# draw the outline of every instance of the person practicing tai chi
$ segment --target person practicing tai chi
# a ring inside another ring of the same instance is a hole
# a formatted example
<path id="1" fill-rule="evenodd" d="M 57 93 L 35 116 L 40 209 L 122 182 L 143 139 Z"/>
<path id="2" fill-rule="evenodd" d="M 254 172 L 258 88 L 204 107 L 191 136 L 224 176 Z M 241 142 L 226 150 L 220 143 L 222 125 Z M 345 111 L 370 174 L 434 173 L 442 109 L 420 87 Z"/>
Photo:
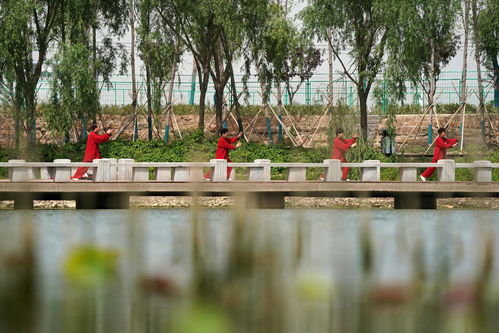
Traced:
<path id="1" fill-rule="evenodd" d="M 84 155 L 83 162 L 93 162 L 94 159 L 100 159 L 101 157 L 99 149 L 99 144 L 108 141 L 113 133 L 113 129 L 108 129 L 105 134 L 99 135 L 100 129 L 97 124 L 92 124 L 92 131 L 89 133 L 87 141 Z M 72 180 L 89 179 L 91 178 L 87 173 L 88 167 L 79 167 L 75 173 L 72 177 Z"/>
<path id="2" fill-rule="evenodd" d="M 231 162 L 229 155 L 229 151 L 240 147 L 242 142 L 238 142 L 234 145 L 232 145 L 242 137 L 243 133 L 241 132 L 235 137 L 228 137 L 228 128 L 223 128 L 219 130 L 220 137 L 218 141 L 217 148 L 215 156 L 215 159 L 224 159 L 228 161 L 226 162 Z M 211 180 L 211 171 L 208 171 L 204 176 L 204 180 Z M 227 167 L 227 179 L 230 180 L 230 175 L 233 167 Z"/>
<path id="3" fill-rule="evenodd" d="M 455 147 L 460 139 L 458 138 L 454 139 L 450 139 L 446 137 L 446 129 L 442 127 L 438 129 L 438 136 L 435 142 L 435 146 L 434 155 L 431 163 L 435 163 L 439 160 L 446 158 L 447 150 L 449 148 Z M 420 175 L 421 181 L 426 181 L 432 175 L 436 168 L 437 167 L 429 167 Z"/>
<path id="4" fill-rule="evenodd" d="M 351 148 L 357 145 L 356 141 L 358 137 L 356 133 L 351 139 L 344 139 L 344 132 L 342 128 L 336 128 L 336 137 L 333 142 L 333 148 L 332 159 L 337 159 L 344 163 L 347 163 L 346 152 Z M 348 167 L 342 167 L 342 176 L 341 180 L 347 180 L 349 169 Z"/>

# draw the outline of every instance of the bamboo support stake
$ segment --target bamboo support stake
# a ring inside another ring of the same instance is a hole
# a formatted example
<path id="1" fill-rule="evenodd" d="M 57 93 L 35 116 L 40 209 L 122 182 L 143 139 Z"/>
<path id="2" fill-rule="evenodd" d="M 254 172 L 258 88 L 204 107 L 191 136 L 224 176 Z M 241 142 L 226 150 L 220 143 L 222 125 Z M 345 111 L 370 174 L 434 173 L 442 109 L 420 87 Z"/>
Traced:
<path id="1" fill-rule="evenodd" d="M 461 111 L 461 107 L 462 108 L 464 104 L 461 104 L 461 105 L 452 116 L 447 122 L 444 128 L 448 128 L 446 127 L 452 122 L 454 118 L 457 114 L 457 113 Z M 433 145 L 438 137 L 438 136 L 434 138 L 431 145 L 430 144 L 426 150 L 425 151 L 425 155 L 428 151 Z"/>
<path id="2" fill-rule="evenodd" d="M 332 102 L 330 99 L 324 109 L 324 111 L 320 118 L 317 121 L 315 125 L 314 124 L 315 129 L 313 133 L 311 139 L 310 136 L 310 134 L 305 138 L 304 147 L 306 146 L 306 143 L 308 140 L 310 137 L 310 141 L 309 147 L 315 136 L 315 135 L 323 120 L 329 110 L 329 108 Z"/>
<path id="3" fill-rule="evenodd" d="M 269 103 L 268 107 L 272 112 L 273 114 L 281 125 L 284 130 L 292 142 L 294 146 L 298 146 L 296 139 L 295 139 L 287 128 L 283 123 L 274 110 Z"/>
<path id="4" fill-rule="evenodd" d="M 426 108 L 419 121 L 418 124 L 415 125 L 409 134 L 405 139 L 401 146 L 396 150 L 399 151 L 404 147 L 404 146 L 408 140 L 409 140 L 416 128 L 420 128 L 420 127 L 424 120 L 425 116 L 429 111 L 432 106 L 431 104 L 430 106 Z"/>

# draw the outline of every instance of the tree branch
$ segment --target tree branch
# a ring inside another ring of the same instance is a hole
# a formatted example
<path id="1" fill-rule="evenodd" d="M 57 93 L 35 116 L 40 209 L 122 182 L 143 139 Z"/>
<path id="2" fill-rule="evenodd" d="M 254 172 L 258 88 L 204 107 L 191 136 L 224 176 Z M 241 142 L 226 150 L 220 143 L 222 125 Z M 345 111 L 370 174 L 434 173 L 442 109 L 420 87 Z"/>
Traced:
<path id="1" fill-rule="evenodd" d="M 358 81 L 353 78 L 353 77 L 346 68 L 346 67 L 334 46 L 333 46 L 331 38 L 328 33 L 327 36 L 328 42 L 334 54 L 338 59 L 344 71 L 344 72 L 354 84 L 358 85 Z"/>

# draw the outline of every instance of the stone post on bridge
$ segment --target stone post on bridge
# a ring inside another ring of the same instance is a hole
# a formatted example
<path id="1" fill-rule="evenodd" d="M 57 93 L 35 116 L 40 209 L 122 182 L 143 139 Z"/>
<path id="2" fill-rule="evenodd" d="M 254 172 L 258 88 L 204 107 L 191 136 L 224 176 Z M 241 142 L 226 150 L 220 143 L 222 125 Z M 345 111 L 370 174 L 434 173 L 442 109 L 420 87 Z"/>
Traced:
<path id="1" fill-rule="evenodd" d="M 491 182 L 492 180 L 492 162 L 491 162 L 487 160 L 478 160 L 480 161 L 475 161 L 473 162 L 474 168 L 474 180 L 478 182 Z"/>
<path id="2" fill-rule="evenodd" d="M 25 160 L 15 159 L 11 159 L 13 160 L 8 160 L 9 165 L 13 165 L 8 167 L 8 176 L 10 181 L 15 182 L 19 182 L 28 181 L 29 179 L 28 168 L 24 166 L 26 164 Z"/>
<path id="3" fill-rule="evenodd" d="M 111 172 L 112 163 L 111 159 L 97 159 L 97 169 L 96 174 L 94 177 L 94 181 L 97 182 L 104 182 L 112 180 L 111 175 L 112 177 L 112 170 Z"/>
<path id="4" fill-rule="evenodd" d="M 210 163 L 214 163 L 214 167 L 212 168 L 211 169 L 211 179 L 212 181 L 221 182 L 227 181 L 227 160 L 223 159 L 212 159 L 211 158 Z"/>
<path id="5" fill-rule="evenodd" d="M 342 174 L 341 167 L 341 161 L 336 159 L 327 159 L 323 161 L 326 166 L 324 174 L 325 174 L 325 179 L 323 179 L 327 182 L 337 181 L 341 181 Z"/>
<path id="6" fill-rule="evenodd" d="M 55 170 L 54 179 L 55 182 L 63 182 L 70 181 L 71 175 L 71 167 L 69 166 L 55 166 Z M 53 164 L 59 164 L 57 163 L 63 164 L 67 164 L 71 163 L 71 159 L 55 159 Z"/>
<path id="7" fill-rule="evenodd" d="M 270 181 L 271 179 L 270 165 L 271 161 L 268 159 L 258 159 L 254 161 L 255 166 L 249 168 L 249 181 Z"/>
<path id="8" fill-rule="evenodd" d="M 380 167 L 374 166 L 370 167 L 365 167 L 361 168 L 361 181 L 380 181 Z M 380 164 L 380 160 L 366 160 L 362 162 L 365 164 Z"/>
<path id="9" fill-rule="evenodd" d="M 120 159 L 117 161 L 118 165 L 118 180 L 123 181 L 132 181 L 133 179 L 133 169 L 132 164 L 134 163 L 134 159 Z"/>
<path id="10" fill-rule="evenodd" d="M 444 182 L 451 182 L 455 181 L 455 162 L 454 160 L 446 159 L 442 159 L 437 162 L 438 166 L 438 180 Z"/>

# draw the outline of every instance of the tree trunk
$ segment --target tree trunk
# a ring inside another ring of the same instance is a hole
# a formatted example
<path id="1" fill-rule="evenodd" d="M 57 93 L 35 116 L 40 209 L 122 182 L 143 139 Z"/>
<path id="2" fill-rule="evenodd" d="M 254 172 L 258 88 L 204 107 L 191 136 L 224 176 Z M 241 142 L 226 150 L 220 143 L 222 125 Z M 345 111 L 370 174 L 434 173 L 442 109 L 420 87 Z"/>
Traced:
<path id="1" fill-rule="evenodd" d="M 477 70 L 478 92 L 479 104 L 481 135 L 483 142 L 486 142 L 485 121 L 485 109 L 484 96 L 483 83 L 481 73 L 481 62 L 480 60 L 481 50 L 477 36 L 478 19 L 477 18 L 478 15 L 477 0 L 472 0 L 472 23 L 474 36 L 475 50 L 475 59 Z"/>
<path id="2" fill-rule="evenodd" d="M 204 133 L 205 121 L 206 96 L 209 80 L 209 74 L 208 70 L 205 70 L 201 75 L 201 71 L 198 69 L 199 74 L 200 88 L 199 112 L 198 127 L 198 129 Z"/>
<path id="3" fill-rule="evenodd" d="M 146 68 L 146 83 L 147 105 L 147 109 L 148 119 L 147 117 L 148 125 L 148 139 L 150 142 L 153 138 L 153 134 L 152 113 L 153 113 L 152 106 L 152 101 L 151 84 L 150 71 L 149 66 L 146 62 L 145 66 Z"/>
<path id="4" fill-rule="evenodd" d="M 334 58 L 333 49 L 331 43 L 328 43 L 328 64 L 329 74 L 328 95 L 328 103 L 331 102 L 331 106 L 328 113 L 329 113 L 329 121 L 330 125 L 333 119 L 333 112 L 332 114 L 333 108 L 332 109 L 333 94 L 334 80 L 333 73 L 334 69 L 333 66 L 334 62 Z M 332 42 L 332 34 L 331 30 L 328 31 L 329 37 L 329 38 Z"/>
<path id="5" fill-rule="evenodd" d="M 462 77 L 461 82 L 461 102 L 462 106 L 461 115 L 460 148 L 461 152 L 463 150 L 464 138 L 465 116 L 466 109 L 467 91 L 467 61 L 468 55 L 469 17 L 469 0 L 464 0 L 464 18 L 463 22 L 464 36 L 463 63 Z"/>
<path id="6" fill-rule="evenodd" d="M 358 90 L 358 94 L 360 110 L 360 121 L 361 133 L 363 138 L 366 143 L 367 141 L 368 129 L 367 116 L 368 109 L 367 107 L 368 93 L 366 93 L 364 89 L 361 85 L 357 90 Z"/>
<path id="7" fill-rule="evenodd" d="M 217 83 L 214 83 L 215 93 L 215 105 L 216 119 L 216 123 L 217 129 L 218 129 L 222 128 L 223 124 L 223 105 L 224 91 L 225 85 L 219 82 L 215 82 Z"/>
<path id="8" fill-rule="evenodd" d="M 29 147 L 33 147 L 36 142 L 36 83 L 30 82 L 26 85 L 25 96 L 25 101 L 26 123 L 26 127 L 28 138 L 28 143 Z"/>
<path id="9" fill-rule="evenodd" d="M 497 58 L 498 55 L 496 54 L 497 55 L 493 55 L 492 59 L 494 71 L 494 103 L 495 107 L 499 107 L 499 64 Z"/>
<path id="10" fill-rule="evenodd" d="M 430 106 L 429 114 L 428 131 L 428 143 L 430 146 L 433 142 L 433 129 L 432 125 L 433 123 L 434 97 L 436 89 L 436 84 L 435 69 L 436 65 L 435 56 L 435 50 L 434 39 L 430 40 L 431 54 L 431 66 L 429 76 L 430 74 L 429 80 L 430 78 L 430 85 L 428 97 L 428 102 Z"/>
<path id="11" fill-rule="evenodd" d="M 235 109 L 237 120 L 239 132 L 243 132 L 244 128 L 243 127 L 242 120 L 240 112 L 240 105 L 238 96 L 236 88 L 236 84 L 232 64 L 230 64 L 231 68 L 230 67 L 231 73 L 231 88 L 232 95 L 235 105 Z"/>
<path id="12" fill-rule="evenodd" d="M 132 84 L 132 112 L 134 120 L 134 130 L 133 139 L 134 141 L 138 139 L 138 131 L 137 110 L 137 96 L 138 98 L 137 91 L 136 83 L 135 62 L 135 29 L 134 25 L 135 21 L 135 15 L 134 0 L 130 0 L 130 18 L 131 40 L 131 62 Z"/>

